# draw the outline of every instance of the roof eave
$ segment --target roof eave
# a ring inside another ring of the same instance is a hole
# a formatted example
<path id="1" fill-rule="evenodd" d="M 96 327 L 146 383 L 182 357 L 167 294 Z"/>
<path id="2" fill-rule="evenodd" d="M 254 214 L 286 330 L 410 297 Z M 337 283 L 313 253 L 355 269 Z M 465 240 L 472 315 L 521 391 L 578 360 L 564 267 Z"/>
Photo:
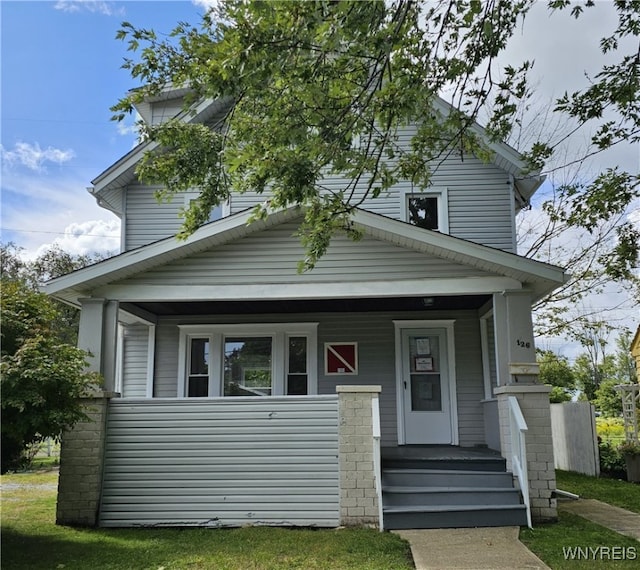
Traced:
<path id="1" fill-rule="evenodd" d="M 249 223 L 253 211 L 248 210 L 203 226 L 185 241 L 177 241 L 175 237 L 166 238 L 48 282 L 43 288 L 44 292 L 72 304 L 77 304 L 80 297 L 88 295 L 91 290 L 107 284 L 176 260 L 229 242 L 293 219 L 302 213 L 298 206 L 272 213 L 266 220 L 260 220 Z M 472 266 L 477 266 L 530 285 L 538 299 L 561 284 L 567 277 L 561 268 L 436 232 L 426 231 L 406 223 L 358 209 L 354 216 L 354 223 L 373 237 L 389 241 L 403 247 L 411 248 Z"/>

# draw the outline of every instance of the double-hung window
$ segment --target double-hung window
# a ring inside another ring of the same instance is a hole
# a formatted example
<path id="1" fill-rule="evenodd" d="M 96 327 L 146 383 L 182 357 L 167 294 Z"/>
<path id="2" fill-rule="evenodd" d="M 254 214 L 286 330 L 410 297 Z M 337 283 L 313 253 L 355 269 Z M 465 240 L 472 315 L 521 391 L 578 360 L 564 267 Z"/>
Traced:
<path id="1" fill-rule="evenodd" d="M 447 233 L 449 232 L 448 215 L 448 207 L 447 192 L 446 188 L 435 188 L 422 192 L 417 192 L 407 191 L 402 194 L 403 204 L 403 219 L 413 225 L 426 229 Z"/>
<path id="2" fill-rule="evenodd" d="M 180 325 L 180 340 L 178 397 L 211 397 L 297 395 L 317 394 L 317 323 L 261 324 L 246 325 Z"/>

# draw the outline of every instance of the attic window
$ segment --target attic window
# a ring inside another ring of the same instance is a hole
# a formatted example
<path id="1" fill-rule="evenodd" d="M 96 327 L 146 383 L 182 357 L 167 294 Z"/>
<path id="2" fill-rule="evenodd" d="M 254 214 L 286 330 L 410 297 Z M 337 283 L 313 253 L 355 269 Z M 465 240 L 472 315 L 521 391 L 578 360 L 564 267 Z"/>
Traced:
<path id="1" fill-rule="evenodd" d="M 218 220 L 229 215 L 228 201 L 227 203 L 214 207 L 210 213 L 208 220 L 210 222 Z M 185 193 L 184 198 L 184 206 L 187 210 L 198 197 L 200 195 L 196 192 L 192 192 L 190 191 Z"/>
<path id="2" fill-rule="evenodd" d="M 424 229 L 445 233 L 449 232 L 447 194 L 446 189 L 439 189 L 426 192 L 406 192 L 403 194 L 404 202 L 404 214 L 403 219 L 411 224 Z"/>
<path id="3" fill-rule="evenodd" d="M 439 226 L 438 222 L 439 218 L 438 213 L 438 196 L 407 195 L 407 201 L 408 221 L 412 224 L 425 229 L 438 230 Z"/>

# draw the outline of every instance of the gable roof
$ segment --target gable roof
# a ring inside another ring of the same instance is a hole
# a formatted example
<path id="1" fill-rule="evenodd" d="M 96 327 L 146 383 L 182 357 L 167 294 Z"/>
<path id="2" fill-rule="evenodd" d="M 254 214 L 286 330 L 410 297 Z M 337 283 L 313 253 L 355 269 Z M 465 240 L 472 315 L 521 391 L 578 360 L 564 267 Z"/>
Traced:
<path id="1" fill-rule="evenodd" d="M 119 189 L 137 181 L 135 171 L 138 163 L 146 152 L 154 150 L 160 145 L 154 141 L 146 141 L 139 144 L 91 181 L 93 186 L 87 190 L 95 197 L 99 205 L 119 215 L 123 213 L 121 208 L 104 197 L 111 190 Z M 190 110 L 179 113 L 178 117 L 185 121 L 194 123 L 205 122 L 227 108 L 229 100 L 202 100 Z"/>
<path id="2" fill-rule="evenodd" d="M 271 213 L 266 219 L 249 222 L 253 210 L 248 210 L 205 225 L 184 241 L 178 241 L 175 237 L 167 238 L 125 253 L 53 280 L 44 285 L 43 291 L 73 305 L 78 305 L 80 298 L 90 295 L 91 291 L 217 247 L 230 243 L 253 234 L 299 218 L 303 213 L 298 206 Z M 565 281 L 564 271 L 560 268 L 503 251 L 437 232 L 422 229 L 407 223 L 362 210 L 357 210 L 352 218 L 355 227 L 374 238 L 400 247 L 434 256 L 452 262 L 504 277 L 526 285 L 538 299 Z"/>
<path id="3" fill-rule="evenodd" d="M 91 181 L 93 186 L 88 189 L 101 206 L 119 215 L 123 214 L 121 205 L 107 198 L 109 191 L 122 188 L 136 181 L 135 169 L 138 163 L 146 152 L 158 149 L 158 142 L 147 141 L 138 145 Z M 504 142 L 489 142 L 485 129 L 476 123 L 473 127 L 473 131 L 487 142 L 488 147 L 494 152 L 492 163 L 514 176 L 514 184 L 518 194 L 520 206 L 526 204 L 545 179 L 535 172 L 525 174 L 526 166 L 519 152 Z M 227 109 L 229 105 L 229 99 L 206 99 L 194 104 L 192 110 L 180 112 L 177 117 L 187 122 L 204 122 Z M 454 107 L 438 96 L 434 101 L 434 108 L 445 116 Z M 166 90 L 155 99 L 162 100 L 183 96 L 187 90 L 183 89 Z M 151 115 L 150 104 L 154 99 L 141 107 L 143 119 L 150 120 Z"/>
<path id="4" fill-rule="evenodd" d="M 539 174 L 539 172 L 529 172 L 526 164 L 522 159 L 522 155 L 515 149 L 506 143 L 502 142 L 491 142 L 485 128 L 475 122 L 471 128 L 473 132 L 485 141 L 490 150 L 494 153 L 492 162 L 497 166 L 513 176 L 514 176 L 514 183 L 519 195 L 521 202 L 521 206 L 528 204 L 529 200 L 544 181 L 546 177 Z M 434 106 L 441 114 L 446 115 L 455 108 L 439 96 L 434 101 Z"/>

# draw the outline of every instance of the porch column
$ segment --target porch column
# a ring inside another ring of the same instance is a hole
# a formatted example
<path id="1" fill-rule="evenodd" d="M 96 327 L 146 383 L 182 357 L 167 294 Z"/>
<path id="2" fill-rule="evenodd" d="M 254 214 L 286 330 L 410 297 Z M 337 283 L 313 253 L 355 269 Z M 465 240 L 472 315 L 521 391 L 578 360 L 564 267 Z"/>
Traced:
<path id="1" fill-rule="evenodd" d="M 380 523 L 378 496 L 376 489 L 376 468 L 375 464 L 373 402 L 381 391 L 381 386 L 336 386 L 339 399 L 339 451 L 340 485 L 340 524 L 349 526 L 372 525 L 379 527 Z"/>
<path id="2" fill-rule="evenodd" d="M 56 515 L 56 524 L 76 526 L 97 526 L 98 520 L 102 481 L 107 409 L 109 400 L 116 394 L 98 391 L 82 400 L 82 408 L 88 419 L 77 423 L 72 429 L 62 434 Z"/>
<path id="3" fill-rule="evenodd" d="M 498 399 L 501 451 L 507 462 L 507 468 L 512 470 L 511 428 L 509 417 L 508 396 L 516 396 L 528 429 L 526 433 L 527 466 L 532 519 L 538 522 L 557 519 L 557 503 L 551 496 L 555 488 L 555 477 L 549 396 L 550 388 L 539 383 L 531 314 L 532 295 L 525 290 L 494 295 L 494 310 L 498 380 L 498 386 L 494 391 Z"/>
<path id="4" fill-rule="evenodd" d="M 78 347 L 90 353 L 88 360 L 90 370 L 98 372 L 103 376 L 104 380 L 103 388 L 108 391 L 115 391 L 117 340 L 118 302 L 99 298 L 80 298 L 81 310 L 78 338 Z"/>
<path id="5" fill-rule="evenodd" d="M 522 374 L 518 375 L 513 375 L 509 367 L 515 364 L 530 364 L 535 366 L 536 358 L 531 311 L 532 300 L 529 292 L 525 291 L 495 293 L 493 299 L 497 381 L 498 386 L 502 386 L 515 383 L 530 383 L 531 379 Z"/>

